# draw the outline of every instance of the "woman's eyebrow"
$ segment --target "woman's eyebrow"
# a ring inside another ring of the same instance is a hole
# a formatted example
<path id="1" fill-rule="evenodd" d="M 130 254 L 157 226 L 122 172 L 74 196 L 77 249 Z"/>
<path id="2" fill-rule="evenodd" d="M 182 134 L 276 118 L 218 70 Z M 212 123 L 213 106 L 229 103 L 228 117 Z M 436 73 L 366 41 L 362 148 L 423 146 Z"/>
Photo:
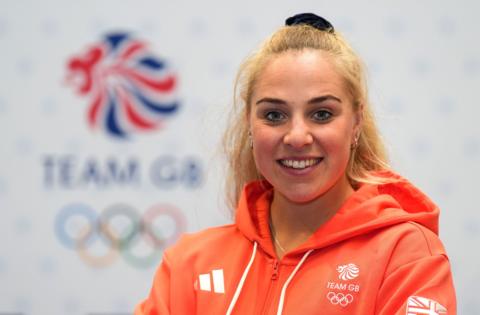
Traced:
<path id="1" fill-rule="evenodd" d="M 328 100 L 334 100 L 340 103 L 342 103 L 341 99 L 339 99 L 339 98 L 329 94 L 330 95 L 326 95 L 318 97 L 313 98 L 308 101 L 308 104 L 312 104 L 321 103 Z"/>
<path id="2" fill-rule="evenodd" d="M 308 104 L 316 104 L 321 103 L 328 100 L 334 100 L 340 103 L 342 103 L 341 99 L 332 95 L 328 94 L 328 95 L 321 96 L 313 98 L 308 101 Z M 288 103 L 282 99 L 267 97 L 263 98 L 262 98 L 255 103 L 257 105 L 261 103 L 267 103 L 279 105 L 284 105 Z"/>
<path id="3" fill-rule="evenodd" d="M 255 103 L 257 105 L 261 103 L 267 103 L 279 105 L 283 105 L 287 104 L 287 102 L 283 100 L 275 98 L 267 97 L 263 98 L 262 98 Z"/>

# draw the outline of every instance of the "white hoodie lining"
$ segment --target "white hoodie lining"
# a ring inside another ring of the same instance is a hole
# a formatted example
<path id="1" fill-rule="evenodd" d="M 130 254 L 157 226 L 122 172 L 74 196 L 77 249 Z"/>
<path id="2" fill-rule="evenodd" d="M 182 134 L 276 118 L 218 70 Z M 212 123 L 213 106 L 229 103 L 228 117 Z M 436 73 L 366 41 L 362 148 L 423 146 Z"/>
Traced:
<path id="1" fill-rule="evenodd" d="M 284 301 L 287 287 L 293 278 L 304 262 L 307 259 L 311 252 L 315 251 L 312 249 L 305 253 L 304 255 L 286 281 L 282 289 L 281 293 L 277 310 L 277 315 L 281 315 L 283 311 Z"/>
<path id="2" fill-rule="evenodd" d="M 254 242 L 254 244 L 252 254 L 249 262 L 244 271 L 236 290 L 234 295 L 231 301 L 228 309 L 226 313 L 226 315 L 230 315 L 231 314 L 240 294 L 247 276 L 255 257 L 257 249 L 257 242 Z"/>

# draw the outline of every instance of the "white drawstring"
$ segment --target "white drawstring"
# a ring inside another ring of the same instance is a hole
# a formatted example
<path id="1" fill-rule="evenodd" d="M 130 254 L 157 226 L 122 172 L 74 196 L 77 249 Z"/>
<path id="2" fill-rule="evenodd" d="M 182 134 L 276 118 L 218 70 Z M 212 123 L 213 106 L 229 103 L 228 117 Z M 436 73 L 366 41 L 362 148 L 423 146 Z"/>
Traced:
<path id="1" fill-rule="evenodd" d="M 226 315 L 230 315 L 231 314 L 240 294 L 247 276 L 255 257 L 257 248 L 257 242 L 254 242 L 253 251 L 250 260 L 245 269 L 238 285 L 234 295 L 227 310 Z"/>
<path id="2" fill-rule="evenodd" d="M 254 243 L 252 254 L 250 259 L 243 273 L 235 292 L 233 297 L 227 310 L 226 315 L 230 315 L 231 314 L 240 294 L 247 276 L 255 258 L 257 249 L 257 242 Z M 284 301 L 287 287 L 304 262 L 308 257 L 314 250 L 312 249 L 305 253 L 304 255 L 286 281 L 282 289 L 279 302 L 277 311 L 277 315 L 281 315 L 283 311 Z"/>
<path id="3" fill-rule="evenodd" d="M 289 284 L 293 278 L 304 262 L 310 254 L 310 253 L 314 251 L 313 249 L 305 253 L 305 254 L 295 268 L 286 281 L 282 289 L 279 302 L 277 311 L 277 315 L 281 315 L 283 310 L 284 302 L 284 301 L 286 290 Z"/>

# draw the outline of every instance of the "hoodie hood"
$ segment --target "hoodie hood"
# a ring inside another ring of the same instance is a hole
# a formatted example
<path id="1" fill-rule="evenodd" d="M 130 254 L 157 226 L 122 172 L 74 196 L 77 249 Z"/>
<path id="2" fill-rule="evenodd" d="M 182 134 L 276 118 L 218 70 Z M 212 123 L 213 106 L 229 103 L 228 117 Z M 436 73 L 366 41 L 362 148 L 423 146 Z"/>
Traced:
<path id="1" fill-rule="evenodd" d="M 438 234 L 438 225 L 439 209 L 427 196 L 407 180 L 390 171 L 383 171 L 375 175 L 385 178 L 388 183 L 376 185 L 370 184 L 363 184 L 348 198 L 333 217 L 319 228 L 306 242 L 287 255 L 301 254 L 307 251 L 322 248 L 345 240 L 353 237 L 366 234 L 374 230 L 406 222 L 415 222 Z M 236 222 L 239 229 L 251 242 L 257 242 L 262 249 L 274 258 L 275 255 L 270 236 L 269 221 L 270 204 L 273 196 L 273 187 L 265 181 L 255 181 L 246 185 L 239 202 L 236 215 Z"/>

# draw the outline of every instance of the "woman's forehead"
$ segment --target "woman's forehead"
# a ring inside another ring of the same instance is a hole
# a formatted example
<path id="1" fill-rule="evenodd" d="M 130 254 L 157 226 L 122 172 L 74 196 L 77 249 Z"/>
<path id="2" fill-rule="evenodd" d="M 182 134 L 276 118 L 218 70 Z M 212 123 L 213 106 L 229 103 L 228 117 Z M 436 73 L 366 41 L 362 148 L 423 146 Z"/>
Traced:
<path id="1" fill-rule="evenodd" d="M 258 76 L 253 93 L 253 97 L 257 97 L 261 94 L 276 94 L 277 96 L 297 94 L 298 92 L 310 94 L 326 93 L 343 95 L 347 92 L 344 84 L 343 79 L 337 71 L 331 59 L 320 52 L 315 50 L 303 50 L 301 51 L 290 51 L 274 56 L 267 62 Z M 310 97 L 315 97 L 319 95 L 313 95 Z"/>

